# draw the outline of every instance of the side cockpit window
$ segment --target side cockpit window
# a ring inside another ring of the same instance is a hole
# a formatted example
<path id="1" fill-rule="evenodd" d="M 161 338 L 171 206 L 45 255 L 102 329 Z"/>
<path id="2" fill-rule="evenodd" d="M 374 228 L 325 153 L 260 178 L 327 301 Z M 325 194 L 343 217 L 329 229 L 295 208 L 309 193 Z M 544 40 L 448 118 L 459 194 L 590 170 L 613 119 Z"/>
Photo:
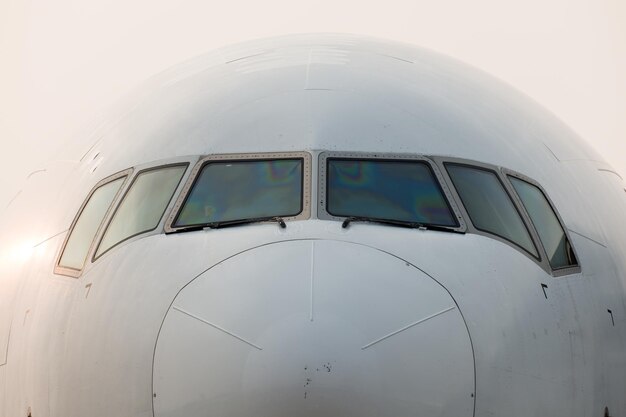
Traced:
<path id="1" fill-rule="evenodd" d="M 446 163 L 445 165 L 449 175 L 475 228 L 481 231 L 493 234 L 517 245 L 538 259 L 539 255 L 527 228 L 513 202 L 496 173 L 487 169 L 456 164 Z"/>
<path id="2" fill-rule="evenodd" d="M 127 177 L 128 172 L 124 172 L 108 178 L 102 181 L 94 188 L 81 208 L 71 227 L 63 247 L 55 272 L 72 276 L 78 276 L 83 268 L 86 259 L 94 239 L 106 215 Z"/>
<path id="3" fill-rule="evenodd" d="M 560 269 L 579 265 L 572 247 L 560 222 L 552 206 L 547 199 L 544 193 L 536 186 L 530 183 L 515 177 L 509 176 L 511 182 L 523 205 L 532 221 L 541 242 L 545 250 L 550 266 L 554 269 Z"/>
<path id="4" fill-rule="evenodd" d="M 187 164 L 170 166 L 160 167 L 139 172 L 133 181 L 114 214 L 95 253 L 94 260 L 118 244 L 137 235 L 153 230 L 157 227 L 174 193 L 178 186 L 187 167 Z"/>

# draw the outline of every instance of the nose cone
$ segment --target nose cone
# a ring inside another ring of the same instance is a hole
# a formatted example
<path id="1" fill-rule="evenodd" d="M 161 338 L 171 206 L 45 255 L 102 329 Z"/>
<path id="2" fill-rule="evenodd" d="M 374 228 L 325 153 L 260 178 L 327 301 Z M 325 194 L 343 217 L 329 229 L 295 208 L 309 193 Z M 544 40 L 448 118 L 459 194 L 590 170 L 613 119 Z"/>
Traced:
<path id="1" fill-rule="evenodd" d="M 440 284 L 400 259 L 372 248 L 343 242 L 317 240 L 278 243 L 257 248 L 233 257 L 202 274 L 180 292 L 167 315 L 157 342 L 154 364 L 154 416 L 275 417 L 351 416 L 360 417 L 446 416 L 451 417 L 471 416 L 473 412 L 474 370 L 472 351 L 465 323 L 452 297 Z"/>

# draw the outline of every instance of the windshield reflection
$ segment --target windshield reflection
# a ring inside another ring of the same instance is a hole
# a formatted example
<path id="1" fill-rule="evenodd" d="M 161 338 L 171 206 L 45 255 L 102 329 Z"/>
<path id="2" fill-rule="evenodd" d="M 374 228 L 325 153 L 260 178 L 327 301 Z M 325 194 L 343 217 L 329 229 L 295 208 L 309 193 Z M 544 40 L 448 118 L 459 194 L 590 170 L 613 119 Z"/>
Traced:
<path id="1" fill-rule="evenodd" d="M 458 225 L 454 216 L 428 164 L 420 161 L 370 160 L 344 159 L 328 159 L 327 212 L 335 216 L 348 217 L 364 217 L 454 227 Z"/>
<path id="2" fill-rule="evenodd" d="M 193 186 L 175 222 L 174 227 L 180 227 L 247 219 L 294 216 L 302 212 L 303 166 L 303 159 L 281 159 L 278 160 L 228 161 L 210 162 L 204 166 Z"/>

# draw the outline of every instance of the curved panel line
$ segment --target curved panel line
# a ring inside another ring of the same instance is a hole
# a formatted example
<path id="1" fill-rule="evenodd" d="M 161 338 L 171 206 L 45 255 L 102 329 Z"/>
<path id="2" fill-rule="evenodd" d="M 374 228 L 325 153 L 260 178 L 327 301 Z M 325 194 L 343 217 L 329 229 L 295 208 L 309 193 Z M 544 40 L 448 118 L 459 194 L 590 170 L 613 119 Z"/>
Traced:
<path id="1" fill-rule="evenodd" d="M 384 336 L 360 348 L 364 350 L 374 345 L 395 335 L 415 326 L 433 318 L 440 315 L 452 310 L 456 308 L 456 306 L 452 306 L 448 308 L 433 314 L 408 325 L 402 328 Z"/>
<path id="2" fill-rule="evenodd" d="M 216 325 L 210 322 L 180 308 L 176 306 L 172 306 L 173 309 L 210 326 L 237 339 L 259 350 L 263 350 L 262 348 L 248 341 L 243 338 Z"/>
<path id="3" fill-rule="evenodd" d="M 596 244 L 605 248 L 607 248 L 608 247 L 604 244 L 585 235 L 570 228 L 567 229 L 567 230 L 574 234 L 575 234 L 592 242 Z"/>
<path id="4" fill-rule="evenodd" d="M 423 273 L 434 281 L 450 295 L 463 320 L 468 336 L 471 347 L 474 371 L 474 395 L 473 416 L 475 416 L 476 406 L 476 399 L 478 395 L 476 388 L 476 357 L 474 345 L 465 317 L 456 300 L 445 286 L 433 276 L 425 270 L 393 253 L 383 249 L 367 244 L 344 239 L 302 238 L 293 238 L 260 244 L 256 246 L 244 249 L 210 265 L 196 275 L 188 282 L 180 288 L 172 300 L 168 309 L 168 313 L 163 316 L 155 342 L 153 352 L 152 379 L 152 387 L 154 391 L 154 371 L 157 346 L 166 318 L 176 299 L 184 289 L 205 273 L 219 265 L 239 255 L 253 250 L 259 248 L 271 245 L 303 241 L 323 241 L 328 240 L 366 247 L 386 254 L 408 264 L 412 267 Z M 151 407 L 154 415 L 154 400 Z"/>
<path id="5" fill-rule="evenodd" d="M 623 180 L 622 176 L 620 174 L 613 170 L 609 169 L 602 168 L 598 168 L 598 171 L 610 173 L 615 175 L 621 179 L 622 180 Z"/>

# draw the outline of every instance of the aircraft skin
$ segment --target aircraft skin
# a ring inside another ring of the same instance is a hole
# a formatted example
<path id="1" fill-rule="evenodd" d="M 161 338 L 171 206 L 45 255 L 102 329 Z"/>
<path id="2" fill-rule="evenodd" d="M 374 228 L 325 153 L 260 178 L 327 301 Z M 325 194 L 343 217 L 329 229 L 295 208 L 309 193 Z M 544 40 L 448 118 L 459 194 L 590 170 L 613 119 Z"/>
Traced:
<path id="1" fill-rule="evenodd" d="M 115 112 L 63 158 L 31 174 L 23 189 L 2 212 L 0 227 L 0 415 L 9 417 L 132 416 L 394 416 L 626 416 L 626 235 L 624 182 L 585 142 L 539 105 L 488 75 L 446 57 L 408 45 L 348 35 L 292 35 L 236 45 L 196 58 L 152 79 L 125 100 Z M 438 170 L 464 234 L 355 221 L 343 228 L 341 220 L 323 216 L 321 161 L 331 154 L 383 158 L 424 158 L 438 168 L 447 160 L 506 169 L 524 176 L 541 185 L 567 230 L 580 267 L 559 274 L 504 239 L 476 231 L 444 169 Z M 263 158 L 266 153 L 303 154 L 310 165 L 305 185 L 308 196 L 301 219 L 285 219 L 285 228 L 274 222 L 165 234 L 196 162 L 210 155 Z M 190 164 L 156 229 L 128 239 L 93 261 L 93 254 L 114 209 L 108 211 L 82 270 L 74 277 L 55 269 L 72 223 L 93 187 L 108 176 L 133 168 L 112 206 L 117 205 L 136 174 L 147 168 L 178 163 Z"/>

